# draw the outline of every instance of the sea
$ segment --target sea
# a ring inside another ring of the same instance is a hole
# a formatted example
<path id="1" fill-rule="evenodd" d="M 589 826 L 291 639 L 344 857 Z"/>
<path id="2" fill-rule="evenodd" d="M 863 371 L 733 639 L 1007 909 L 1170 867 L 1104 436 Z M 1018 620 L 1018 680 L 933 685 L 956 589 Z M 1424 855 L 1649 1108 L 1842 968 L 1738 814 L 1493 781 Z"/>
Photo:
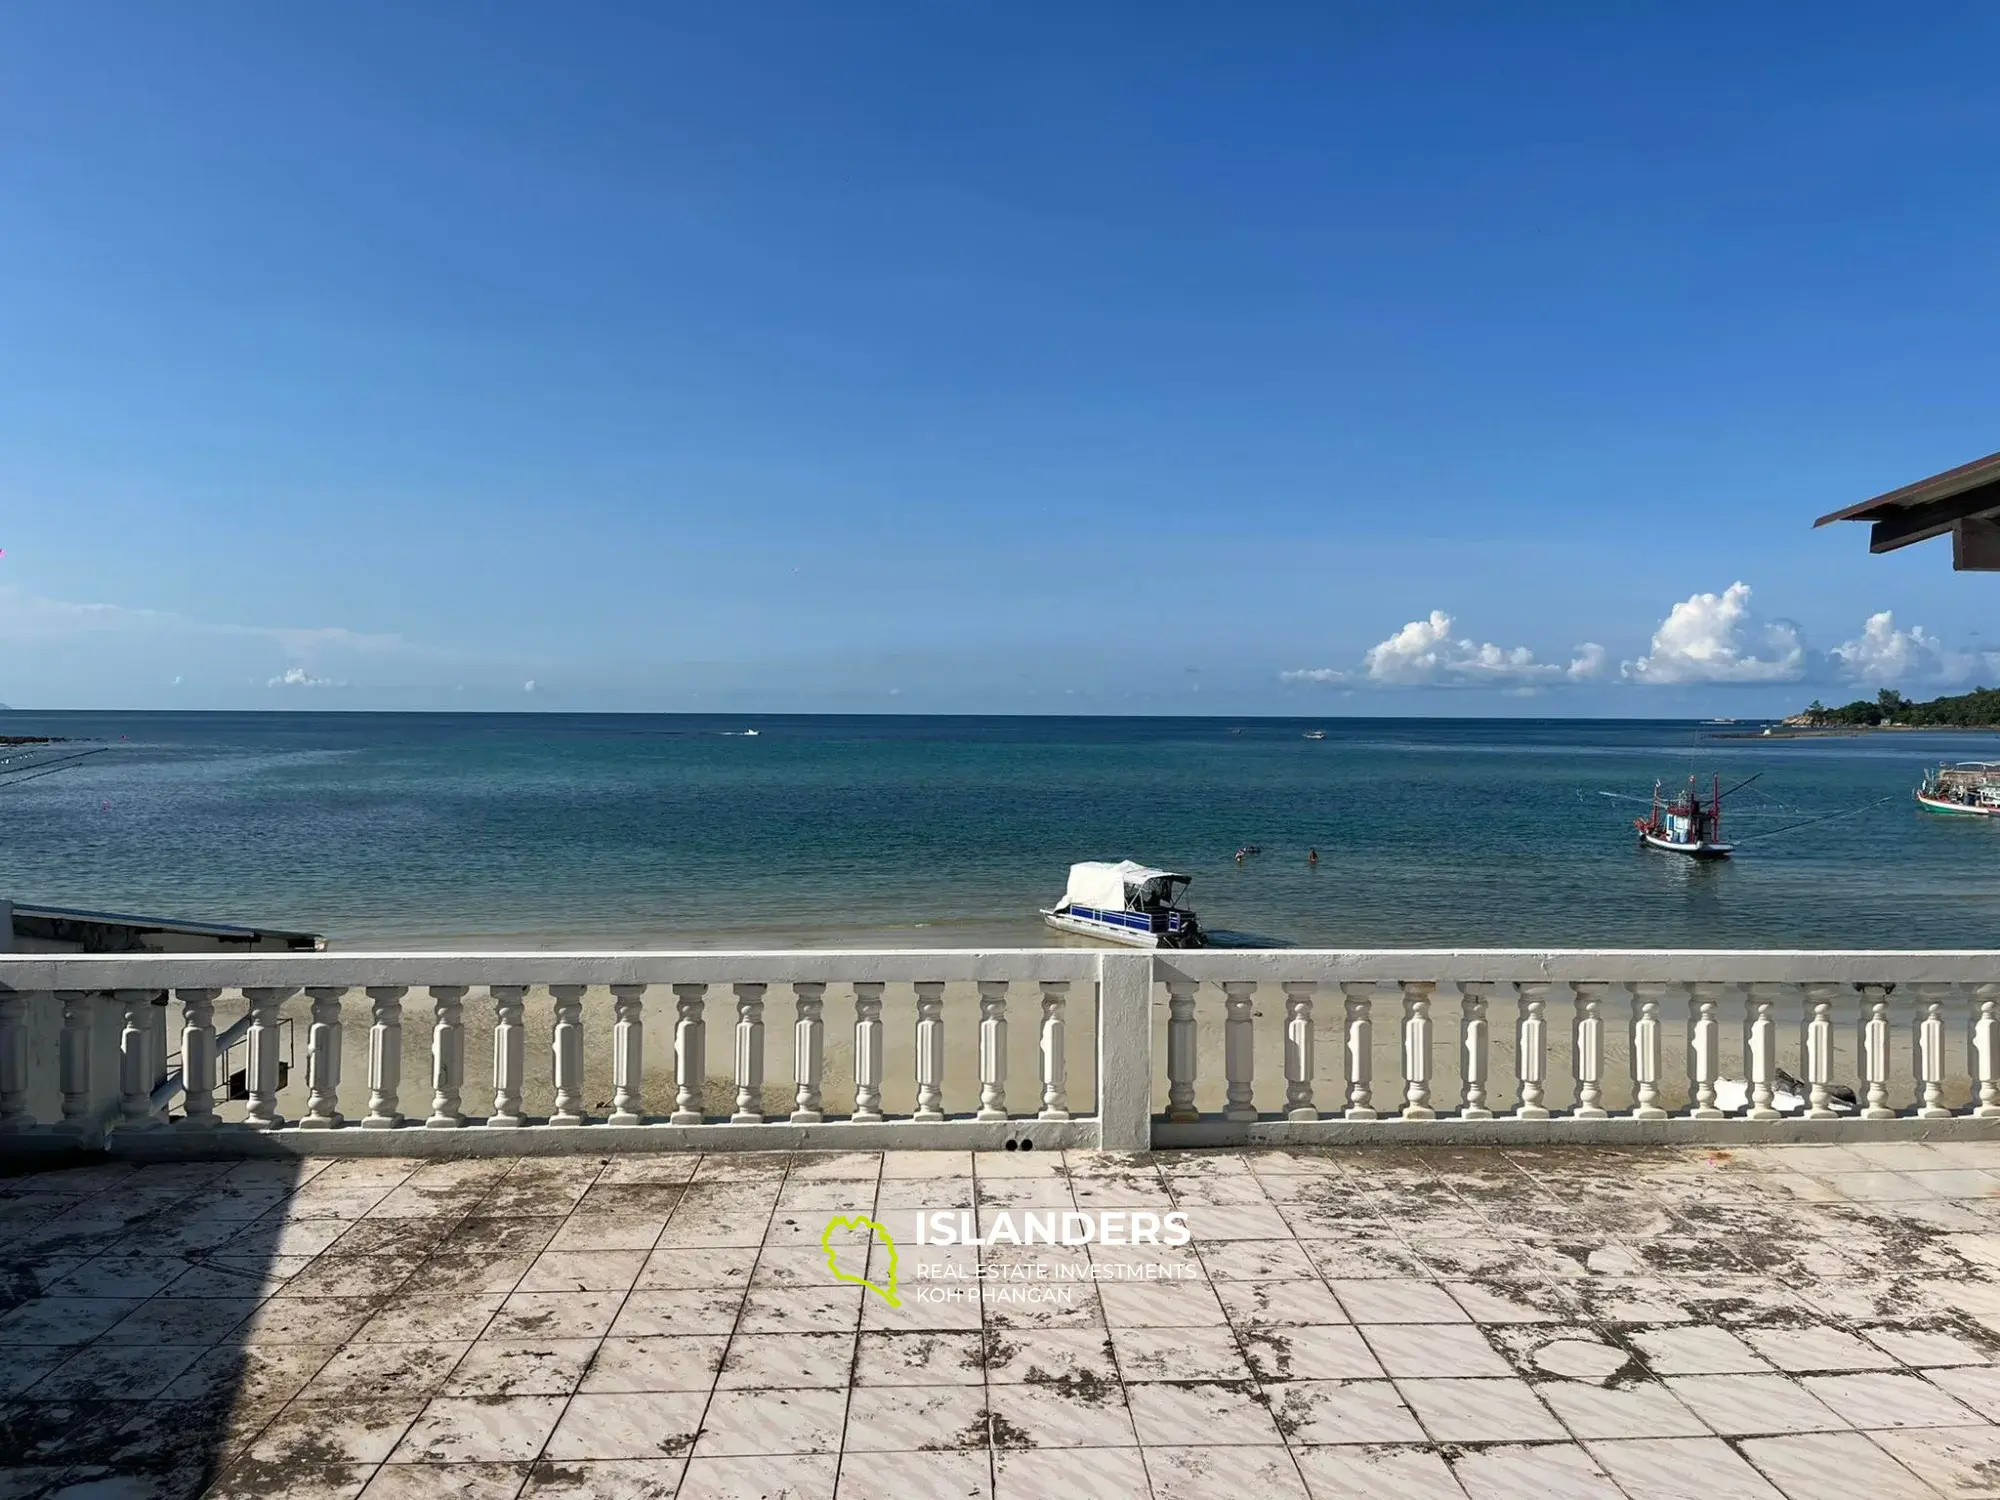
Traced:
<path id="1" fill-rule="evenodd" d="M 1910 796 L 1925 767 L 1941 760 L 2000 759 L 2000 735 L 1902 732 L 1800 740 L 1672 721 L 271 713 L 41 713 L 0 713 L 0 735 L 58 735 L 93 755 L 38 779 L 0 776 L 0 897 L 41 904 L 313 930 L 341 949 L 1031 946 L 1066 941 L 1040 924 L 1074 860 L 1132 858 L 1192 875 L 1188 901 L 1222 943 L 1259 946 L 1607 946 L 1880 948 L 1992 946 L 2000 929 L 2000 822 L 1923 814 Z M 1704 864 L 1639 848 L 1633 827 L 1657 784 L 1675 786 L 1728 787 L 1723 832 L 1741 843 L 1733 860 Z"/>

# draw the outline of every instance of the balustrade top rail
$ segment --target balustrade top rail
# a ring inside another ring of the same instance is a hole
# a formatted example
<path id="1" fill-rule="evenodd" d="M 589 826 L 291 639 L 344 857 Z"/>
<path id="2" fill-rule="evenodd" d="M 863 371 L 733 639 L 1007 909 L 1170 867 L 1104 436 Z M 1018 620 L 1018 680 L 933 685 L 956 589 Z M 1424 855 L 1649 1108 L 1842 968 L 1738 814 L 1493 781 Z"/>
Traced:
<path id="1" fill-rule="evenodd" d="M 336 952 L 313 954 L 0 954 L 0 990 L 349 985 L 487 985 L 728 983 L 750 977 L 765 981 L 1069 980 L 1094 982 L 1105 957 L 1150 960 L 1155 978 L 1183 977 L 1200 982 L 1397 981 L 1768 983 L 1838 982 L 1971 984 L 2000 979 L 2000 949 L 1927 950 L 1465 949 L 1221 949 L 1144 952 L 1032 947 L 1028 949 L 489 952 Z"/>

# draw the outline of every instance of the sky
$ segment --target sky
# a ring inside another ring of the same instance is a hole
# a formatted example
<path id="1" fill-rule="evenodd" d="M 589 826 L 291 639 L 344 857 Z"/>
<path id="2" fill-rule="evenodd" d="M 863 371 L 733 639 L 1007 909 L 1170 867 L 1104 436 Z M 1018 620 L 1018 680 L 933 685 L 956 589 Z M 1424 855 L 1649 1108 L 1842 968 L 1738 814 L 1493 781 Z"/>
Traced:
<path id="1" fill-rule="evenodd" d="M 106 3 L 0 11 L 0 700 L 18 707 L 1755 716 L 1897 688 L 1917 697 L 2000 680 L 2000 579 L 1952 573 L 1945 541 L 1870 558 L 1861 526 L 1810 527 L 1816 516 L 1999 448 L 2000 95 L 1990 85 L 2000 12 L 1981 5 L 639 5 Z"/>

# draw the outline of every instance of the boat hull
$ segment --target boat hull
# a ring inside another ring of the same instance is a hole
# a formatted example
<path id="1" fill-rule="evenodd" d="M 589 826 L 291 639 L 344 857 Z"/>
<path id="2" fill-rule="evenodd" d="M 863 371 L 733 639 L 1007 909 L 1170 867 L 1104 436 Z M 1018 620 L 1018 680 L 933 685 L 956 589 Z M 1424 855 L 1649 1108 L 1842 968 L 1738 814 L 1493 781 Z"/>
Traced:
<path id="1" fill-rule="evenodd" d="M 1690 843 L 1677 842 L 1643 831 L 1640 836 L 1642 845 L 1659 851 L 1673 853 L 1696 859 L 1719 859 L 1728 857 L 1733 853 L 1734 845 L 1702 841 Z"/>
<path id="2" fill-rule="evenodd" d="M 1066 913 L 1046 910 L 1042 914 L 1047 925 L 1057 930 L 1100 939 L 1130 947 L 1155 949 L 1161 946 L 1160 935 L 1153 932 L 1118 926 L 1093 919 L 1072 916 Z"/>
<path id="3" fill-rule="evenodd" d="M 2000 807 L 1991 807 L 1958 803 L 1930 797 L 1918 791 L 1915 798 L 1924 809 L 1946 815 L 1960 815 L 1978 817 L 1989 817 L 2000 816 Z"/>

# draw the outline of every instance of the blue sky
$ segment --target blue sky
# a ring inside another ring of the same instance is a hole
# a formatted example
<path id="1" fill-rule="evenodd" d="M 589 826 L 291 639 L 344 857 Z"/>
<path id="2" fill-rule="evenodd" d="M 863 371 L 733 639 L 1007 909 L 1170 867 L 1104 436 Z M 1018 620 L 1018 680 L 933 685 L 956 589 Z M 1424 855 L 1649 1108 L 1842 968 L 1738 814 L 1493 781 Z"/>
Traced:
<path id="1" fill-rule="evenodd" d="M 2000 15 L 1988 7 L 1475 6 L 387 6 L 335 9 L 192 3 L 11 7 L 0 26 L 0 699 L 21 706 L 1633 714 L 1757 713 L 1834 695 L 2000 681 L 1993 577 L 1951 574 L 1943 543 L 1869 559 L 1862 528 L 1808 529 L 1815 515 L 1996 448 L 2000 103 L 1988 76 Z"/>

